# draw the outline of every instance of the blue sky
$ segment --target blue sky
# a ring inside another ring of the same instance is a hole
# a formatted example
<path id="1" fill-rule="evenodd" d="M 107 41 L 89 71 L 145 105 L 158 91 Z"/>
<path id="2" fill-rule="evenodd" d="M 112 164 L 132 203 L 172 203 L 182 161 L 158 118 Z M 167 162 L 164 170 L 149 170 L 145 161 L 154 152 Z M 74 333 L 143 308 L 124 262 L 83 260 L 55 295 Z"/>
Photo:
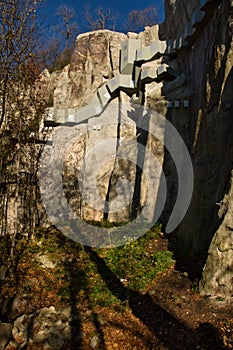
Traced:
<path id="1" fill-rule="evenodd" d="M 138 10 L 142 9 L 151 5 L 155 5 L 159 10 L 159 22 L 163 21 L 164 14 L 163 7 L 164 0 L 140 1 L 130 0 L 126 1 L 122 0 L 114 1 L 109 0 L 91 1 L 92 0 L 87 1 L 73 0 L 68 1 L 62 0 L 44 0 L 43 11 L 45 17 L 47 22 L 51 24 L 56 23 L 57 19 L 55 15 L 56 10 L 59 6 L 64 4 L 73 7 L 77 15 L 77 19 L 79 26 L 81 32 L 86 31 L 84 18 L 83 17 L 83 10 L 85 5 L 89 5 L 91 9 L 92 8 L 97 8 L 99 4 L 104 8 L 109 8 L 113 10 L 113 13 L 118 13 L 118 21 L 116 29 L 121 31 L 123 26 L 123 22 L 126 21 L 128 13 L 133 10 Z"/>

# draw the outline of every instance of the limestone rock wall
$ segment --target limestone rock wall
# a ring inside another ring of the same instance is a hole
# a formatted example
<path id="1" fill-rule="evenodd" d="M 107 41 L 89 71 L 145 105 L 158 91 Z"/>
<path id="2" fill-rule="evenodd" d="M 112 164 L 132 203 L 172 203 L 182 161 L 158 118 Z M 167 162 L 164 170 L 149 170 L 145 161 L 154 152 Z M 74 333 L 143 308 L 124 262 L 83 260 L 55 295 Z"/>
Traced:
<path id="1" fill-rule="evenodd" d="M 183 31 L 186 25 L 190 21 L 194 10 L 198 9 L 199 5 L 201 1 L 199 0 L 164 0 L 165 16 L 165 20 L 164 24 L 160 27 L 160 35 L 164 37 L 165 40 L 173 39 L 183 34 Z"/>
<path id="2" fill-rule="evenodd" d="M 78 35 L 75 45 L 70 64 L 65 67 L 62 71 L 56 71 L 51 74 L 46 70 L 42 73 L 38 82 L 39 89 L 43 92 L 45 97 L 50 105 L 56 108 L 64 108 L 79 107 L 88 104 L 98 88 L 106 81 L 118 73 L 119 73 L 119 63 L 121 42 L 127 39 L 126 34 L 105 30 L 101 30 Z"/>
<path id="3" fill-rule="evenodd" d="M 136 168 L 138 153 L 137 139 L 144 136 L 142 130 L 138 131 L 135 121 L 129 117 L 129 97 L 122 92 L 119 97 L 112 101 L 107 107 L 101 116 L 90 118 L 86 124 L 82 124 L 71 127 L 63 126 L 53 131 L 52 138 L 52 144 L 47 147 L 48 157 L 45 151 L 41 165 L 45 161 L 41 168 L 41 184 L 40 188 L 43 195 L 43 200 L 46 205 L 46 209 L 50 214 L 50 218 L 63 216 L 70 219 L 76 215 L 83 220 L 92 221 L 100 221 L 107 218 L 110 222 L 121 222 L 130 220 L 133 209 L 135 192 L 140 193 L 138 206 L 142 207 L 147 199 L 148 191 L 147 182 L 144 174 L 138 185 L 136 178 Z M 159 184 L 160 174 L 152 175 L 154 170 L 153 166 L 150 162 L 150 153 L 159 161 L 161 167 L 163 160 L 163 143 L 155 138 L 152 134 L 147 137 L 145 146 L 146 150 L 144 166 L 147 166 L 148 175 L 159 177 L 154 183 Z M 60 196 L 61 175 L 60 160 L 64 162 L 63 167 L 62 187 L 66 198 Z M 148 212 L 153 211 L 155 206 L 149 206 L 145 215 L 153 216 L 155 212 Z M 155 203 L 157 191 L 154 184 L 153 204 Z M 73 212 L 71 214 L 67 209 L 66 200 Z M 163 132 L 163 125 L 161 125 L 161 135 Z M 48 159 L 54 160 L 51 164 Z M 155 127 L 149 125 L 148 129 Z M 134 113 L 134 106 L 131 111 Z M 161 100 L 159 106 L 161 107 Z"/>
<path id="4" fill-rule="evenodd" d="M 138 154 L 136 149 L 124 149 L 125 141 L 131 139 L 136 140 L 137 136 L 136 124 L 124 113 L 119 114 L 120 104 L 128 104 L 130 99 L 123 91 L 119 98 L 114 99 L 103 114 L 111 116 L 109 125 L 105 125 L 102 116 L 92 118 L 85 124 L 71 128 L 80 136 L 68 151 L 64 165 L 64 186 L 66 197 L 71 207 L 82 219 L 99 221 L 103 219 L 103 210 L 98 209 L 108 196 L 114 202 L 118 195 L 118 190 L 123 191 L 126 182 L 135 183 L 136 169 L 135 163 L 113 160 L 105 164 L 101 164 L 96 183 L 90 175 L 96 170 L 94 165 L 87 164 L 89 152 L 94 148 L 98 154 L 98 147 L 109 139 L 119 139 L 119 145 L 114 145 L 122 156 L 135 158 Z M 82 34 L 77 37 L 75 48 L 70 64 L 64 68 L 62 72 L 55 72 L 50 75 L 46 70 L 41 76 L 40 83 L 41 89 L 45 91 L 45 95 L 52 95 L 54 107 L 59 108 L 72 107 L 76 108 L 88 104 L 98 88 L 106 81 L 119 73 L 119 63 L 121 42 L 129 37 L 142 40 L 143 45 L 150 45 L 154 40 L 158 40 L 158 32 L 159 28 L 157 25 L 152 27 L 146 27 L 144 32 L 124 34 L 103 30 Z M 131 193 L 131 198 L 121 198 L 125 203 L 124 209 L 118 212 L 109 208 L 111 213 L 107 215 L 109 221 L 128 221 L 132 210 L 132 199 L 134 188 L 124 193 Z M 58 144 L 55 139 L 60 135 L 53 136 L 54 150 L 53 157 L 57 158 L 69 139 L 73 137 L 72 132 L 68 136 L 70 127 L 64 127 L 62 132 L 64 137 Z M 53 203 L 54 208 L 64 207 L 62 203 L 58 203 L 57 193 L 47 191 L 47 199 Z M 163 146 L 156 140 L 152 139 L 147 141 L 149 150 L 152 144 L 156 143 L 158 147 L 158 153 L 155 149 L 162 165 L 163 153 Z M 81 182 L 81 189 L 77 181 L 77 173 L 83 164 L 84 168 L 89 167 L 87 174 Z M 45 178 L 45 190 L 50 187 L 50 179 L 57 183 L 59 175 L 55 172 L 49 178 Z M 159 102 L 158 106 L 161 108 L 161 83 L 156 91 L 156 98 Z M 139 200 L 142 204 L 145 199 L 147 188 L 143 186 Z M 121 129 L 117 130 L 118 119 L 121 118 Z M 154 62 L 149 65 L 157 69 L 158 62 Z M 97 201 L 93 199 L 96 192 L 96 185 L 98 189 Z M 91 201 L 93 206 L 89 205 Z M 82 198 L 86 196 L 86 200 Z M 149 89 L 147 95 L 149 96 Z"/>
<path id="5" fill-rule="evenodd" d="M 121 43 L 129 38 L 133 38 L 142 40 L 143 45 L 150 45 L 154 40 L 158 40 L 159 25 L 150 27 L 146 27 L 144 31 L 140 33 L 130 33 L 126 34 L 105 30 L 100 30 L 81 34 L 77 37 L 73 54 L 69 65 L 65 67 L 62 72 L 56 71 L 51 74 L 46 70 L 42 73 L 38 82 L 39 89 L 43 92 L 44 96 L 53 107 L 58 109 L 73 108 L 78 108 L 88 104 L 98 88 L 111 78 L 119 74 L 119 67 Z"/>
<path id="6" fill-rule="evenodd" d="M 220 295 L 224 297 L 233 295 L 232 260 L 233 262 L 233 241 L 232 237 L 233 225 L 233 188 L 232 183 L 233 179 L 231 174 L 231 179 L 229 185 L 229 192 L 226 193 L 223 200 L 220 204 L 218 215 L 221 222 L 213 238 L 208 251 L 208 258 L 204 268 L 203 277 L 200 283 L 201 295 Z"/>
<path id="7" fill-rule="evenodd" d="M 149 62 L 144 65 L 156 69 L 159 63 L 165 63 L 176 70 L 177 78 L 172 81 L 166 81 L 162 83 L 153 82 L 146 85 L 145 94 L 146 105 L 163 114 L 176 128 L 186 143 L 193 161 L 194 175 L 194 188 L 192 200 L 186 216 L 176 231 L 171 234 L 171 246 L 175 253 L 178 265 L 183 263 L 178 260 L 185 257 L 189 263 L 182 266 L 185 270 L 195 270 L 200 278 L 204 264 L 206 263 L 201 284 L 202 294 L 231 295 L 232 290 L 229 286 L 232 274 L 233 249 L 231 244 L 232 230 L 229 220 L 232 214 L 231 201 L 231 182 L 233 138 L 232 99 L 233 84 L 232 69 L 233 58 L 232 41 L 232 0 L 210 1 L 204 24 L 188 44 L 178 52 L 171 55 L 166 55 L 160 60 Z M 120 42 L 126 39 L 127 35 L 106 31 L 98 31 L 82 35 L 77 38 L 75 50 L 70 65 L 64 68 L 57 81 L 53 76 L 54 104 L 55 108 L 79 107 L 88 103 L 98 87 L 118 72 Z M 201 1 L 165 0 L 166 19 L 160 31 L 166 40 L 180 36 L 192 16 L 194 9 L 198 8 Z M 136 137 L 137 132 L 133 126 L 127 131 L 98 127 L 98 118 L 88 121 L 85 139 L 81 138 L 79 143 L 68 156 L 65 170 L 69 179 L 73 176 L 70 170 L 73 163 L 78 167 L 74 160 L 74 152 L 81 161 L 88 150 L 96 146 L 99 141 L 103 141 L 106 134 L 119 133 L 119 137 Z M 106 200 L 107 194 L 114 199 L 116 195 L 114 184 L 128 175 L 133 182 L 135 178 L 135 167 L 126 168 L 124 163 L 118 164 L 111 162 L 99 172 L 99 192 L 102 200 Z M 150 139 L 150 146 L 163 163 L 169 193 L 163 216 L 164 222 L 168 219 L 176 199 L 178 185 L 174 165 L 167 152 L 163 153 L 163 147 L 156 140 Z M 93 209 L 81 201 L 81 197 L 68 192 L 69 199 L 83 219 L 102 220 L 101 211 Z M 158 27 L 154 26 L 139 34 L 129 33 L 127 37 L 143 39 L 144 45 L 149 45 L 158 36 Z M 179 101 L 179 107 L 166 109 L 166 101 Z M 127 219 L 131 207 L 127 207 L 120 215 L 121 220 Z M 183 101 L 189 101 L 189 108 L 182 107 Z M 119 220 L 115 214 L 108 218 L 113 221 Z M 124 93 L 123 98 L 129 99 Z M 223 249 L 221 243 L 225 241 Z"/>
<path id="8" fill-rule="evenodd" d="M 232 246 L 232 230 L 228 219 L 232 216 L 231 205 L 231 180 L 233 140 L 233 122 L 232 118 L 233 108 L 232 92 L 233 88 L 233 50 L 232 33 L 233 35 L 232 2 L 227 0 L 210 9 L 208 23 L 193 43 L 181 52 L 176 59 L 186 76 L 187 85 L 190 95 L 190 110 L 188 114 L 169 110 L 168 117 L 180 132 L 187 144 L 193 159 L 194 175 L 194 190 L 191 204 L 185 218 L 172 236 L 171 241 L 173 248 L 177 253 L 177 257 L 181 256 L 181 251 L 185 252 L 189 265 L 195 265 L 201 275 L 202 267 L 206 263 L 202 281 L 200 285 L 202 293 L 206 295 L 212 295 L 217 294 L 225 296 L 232 296 L 233 251 Z M 181 14 L 189 12 L 191 2 L 187 2 L 187 6 L 180 8 L 182 0 L 174 11 Z M 176 181 L 172 174 L 168 176 L 170 187 L 174 188 Z M 165 169 L 172 171 L 169 161 L 165 159 Z M 173 91 L 173 98 L 178 98 L 180 93 L 179 89 Z M 176 6 L 176 1 L 167 1 L 167 6 Z M 168 36 L 172 35 L 168 26 Z M 184 268 L 188 269 L 187 264 Z"/>
<path id="9" fill-rule="evenodd" d="M 60 108 L 73 107 L 79 107 L 88 103 L 98 87 L 119 72 L 119 59 L 121 42 L 127 38 L 125 34 L 102 30 L 91 32 L 91 33 L 79 35 L 76 40 L 74 52 L 71 59 L 70 65 L 62 72 L 57 86 L 54 92 L 54 107 Z"/>

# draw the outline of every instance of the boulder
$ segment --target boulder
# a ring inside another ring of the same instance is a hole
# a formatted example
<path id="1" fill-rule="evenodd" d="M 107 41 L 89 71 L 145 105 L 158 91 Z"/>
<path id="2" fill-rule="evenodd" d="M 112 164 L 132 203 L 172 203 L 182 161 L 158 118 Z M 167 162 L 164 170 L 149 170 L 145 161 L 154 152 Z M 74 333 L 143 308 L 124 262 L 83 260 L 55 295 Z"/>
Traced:
<path id="1" fill-rule="evenodd" d="M 11 324 L 3 323 L 0 322 L 0 350 L 3 350 L 8 342 L 10 341 L 11 337 L 12 326 Z"/>

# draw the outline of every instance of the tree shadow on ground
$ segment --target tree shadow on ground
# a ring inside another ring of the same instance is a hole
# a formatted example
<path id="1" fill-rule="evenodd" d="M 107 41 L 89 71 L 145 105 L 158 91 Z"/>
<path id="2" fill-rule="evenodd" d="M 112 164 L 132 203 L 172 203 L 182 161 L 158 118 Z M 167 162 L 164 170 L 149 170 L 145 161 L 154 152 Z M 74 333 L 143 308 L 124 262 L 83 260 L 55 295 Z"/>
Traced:
<path id="1" fill-rule="evenodd" d="M 71 331 L 71 343 L 70 350 L 76 350 L 81 348 L 83 335 L 82 332 L 82 319 L 77 306 L 82 301 L 78 298 L 82 288 L 85 292 L 87 300 L 88 298 L 88 290 L 87 286 L 88 282 L 85 272 L 82 268 L 77 268 L 72 260 L 72 262 L 66 264 L 66 270 L 68 274 L 69 278 L 69 294 L 70 298 L 69 302 L 71 307 L 71 319 L 70 323 Z M 89 309 L 91 310 L 92 320 L 97 332 L 99 341 L 99 345 L 102 350 L 106 350 L 105 349 L 104 335 L 102 330 L 96 313 L 92 311 L 91 305 L 89 301 Z"/>
<path id="2" fill-rule="evenodd" d="M 189 350 L 196 349 L 197 345 L 202 349 L 226 349 L 221 340 L 217 330 L 214 326 L 208 323 L 202 324 L 195 330 L 191 329 L 163 308 L 157 303 L 155 303 L 148 293 L 143 295 L 138 292 L 124 286 L 115 274 L 106 264 L 102 258 L 90 247 L 85 247 L 85 251 L 89 254 L 90 258 L 95 264 L 101 277 L 109 289 L 116 297 L 122 301 L 127 301 L 133 314 L 144 323 L 147 327 L 166 348 L 173 350 Z"/>

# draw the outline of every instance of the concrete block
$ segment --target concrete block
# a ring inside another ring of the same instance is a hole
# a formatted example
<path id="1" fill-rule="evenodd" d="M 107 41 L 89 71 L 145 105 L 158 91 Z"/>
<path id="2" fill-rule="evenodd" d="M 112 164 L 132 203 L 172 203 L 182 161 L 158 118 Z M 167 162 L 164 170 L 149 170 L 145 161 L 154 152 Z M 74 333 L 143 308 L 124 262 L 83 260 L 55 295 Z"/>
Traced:
<path id="1" fill-rule="evenodd" d="M 126 52 L 128 49 L 128 40 L 124 40 L 126 41 L 122 42 L 121 47 L 122 52 Z"/>
<path id="2" fill-rule="evenodd" d="M 145 83 L 149 82 L 154 80 L 155 81 L 157 77 L 157 70 L 153 68 L 150 68 L 142 70 L 141 77 L 141 81 Z"/>
<path id="3" fill-rule="evenodd" d="M 174 51 L 179 51 L 179 50 L 187 45 L 187 43 L 184 37 L 185 36 L 181 36 L 181 37 L 175 39 L 174 42 L 174 46 L 173 44 L 172 49 L 176 50 Z"/>
<path id="4" fill-rule="evenodd" d="M 150 60 L 158 58 L 165 53 L 166 49 L 166 41 L 162 41 L 159 40 L 155 41 L 149 46 L 147 46 L 137 49 L 136 56 L 136 60 L 137 62 L 144 61 L 150 61 Z"/>
<path id="5" fill-rule="evenodd" d="M 172 48 L 176 51 L 178 51 L 180 48 L 180 38 L 176 38 L 178 39 L 174 39 L 173 45 Z"/>
<path id="6" fill-rule="evenodd" d="M 97 94 L 102 106 L 104 107 L 111 99 L 112 97 L 109 90 L 108 89 L 107 84 L 104 84 L 104 85 L 100 87 L 97 91 Z"/>
<path id="7" fill-rule="evenodd" d="M 175 48 L 175 41 L 173 40 L 168 40 L 166 50 L 165 49 L 166 54 L 175 54 L 177 50 Z"/>
<path id="8" fill-rule="evenodd" d="M 160 54 L 164 54 L 165 51 L 167 46 L 167 42 L 165 41 L 155 40 L 157 41 L 155 41 L 150 45 L 151 49 L 151 53 L 152 51 L 154 55 Z"/>
<path id="9" fill-rule="evenodd" d="M 176 78 L 178 75 L 178 74 L 171 66 L 170 68 L 167 64 L 163 64 L 159 66 L 157 70 L 157 77 L 156 81 L 159 82 L 163 80 L 168 80 Z"/>
<path id="10" fill-rule="evenodd" d="M 200 10 L 197 10 L 193 13 L 191 21 L 193 27 L 196 27 L 194 28 L 198 27 L 198 26 L 202 21 L 205 16 L 205 13 L 204 12 Z"/>
<path id="11" fill-rule="evenodd" d="M 165 41 L 158 41 L 157 44 L 157 49 L 158 53 L 162 54 L 161 55 L 165 53 L 167 46 L 167 42 Z M 153 49 L 154 42 L 153 44 L 152 42 L 151 47 Z"/>
<path id="12" fill-rule="evenodd" d="M 144 49 L 140 48 L 136 50 L 136 61 L 140 61 L 143 60 L 143 50 Z"/>
<path id="13" fill-rule="evenodd" d="M 76 109 L 74 108 L 68 108 L 68 115 L 75 115 Z"/>
<path id="14" fill-rule="evenodd" d="M 172 52 L 176 52 L 177 51 L 176 48 L 176 44 L 177 42 L 175 38 L 171 43 L 171 48 Z"/>
<path id="15" fill-rule="evenodd" d="M 144 57 L 143 57 L 145 61 L 148 61 L 153 58 L 154 53 L 155 51 L 151 49 L 151 46 L 145 46 L 147 47 L 143 47 L 143 53 Z"/>
<path id="16" fill-rule="evenodd" d="M 200 3 L 200 9 L 205 11 L 208 7 L 208 4 L 209 6 L 211 2 L 215 2 L 212 0 L 201 0 Z"/>
<path id="17" fill-rule="evenodd" d="M 113 94 L 119 87 L 119 75 L 116 76 L 108 81 L 107 83 L 108 89 L 109 89 L 111 94 Z"/>
<path id="18" fill-rule="evenodd" d="M 133 63 L 128 63 L 127 60 L 126 58 L 124 62 L 125 64 L 122 65 L 121 63 L 121 67 L 120 72 L 122 74 L 126 74 L 131 75 L 133 71 L 134 65 Z"/>
<path id="19" fill-rule="evenodd" d="M 99 105 L 93 106 L 95 105 L 89 105 L 82 108 L 78 110 L 77 111 L 75 119 L 75 123 L 77 123 L 77 124 L 88 120 L 90 118 L 99 115 L 103 110 L 103 108 L 99 102 Z"/>
<path id="20" fill-rule="evenodd" d="M 66 117 L 68 114 L 68 109 L 55 109 L 54 112 L 55 117 L 58 116 L 62 118 L 62 117 Z"/>
<path id="21" fill-rule="evenodd" d="M 67 122 L 68 116 L 68 109 L 55 109 L 54 112 L 54 121 L 57 123 L 63 123 Z"/>
<path id="22" fill-rule="evenodd" d="M 134 96 L 132 100 L 131 98 L 131 102 L 134 103 L 141 105 L 143 105 L 145 96 L 144 95 L 144 90 L 139 89 L 139 91 L 137 91 L 137 92 Z"/>
<path id="23" fill-rule="evenodd" d="M 94 106 L 99 105 L 100 101 L 98 97 L 98 96 L 97 92 L 92 98 L 88 104 L 88 106 Z"/>
<path id="24" fill-rule="evenodd" d="M 164 74 L 162 73 L 167 73 L 168 67 L 170 67 L 166 64 L 164 64 L 160 65 L 157 69 L 157 74 L 158 76 Z"/>
<path id="25" fill-rule="evenodd" d="M 62 124 L 67 123 L 73 123 L 78 124 L 86 121 L 90 118 L 98 115 L 103 112 L 103 108 L 98 98 L 97 97 L 97 101 L 96 98 L 94 103 L 94 99 L 90 102 L 92 103 L 88 105 L 79 109 L 62 109 L 56 110 L 56 118 L 55 122 L 58 123 Z M 69 114 L 70 111 L 72 111 L 72 114 Z"/>
<path id="26" fill-rule="evenodd" d="M 173 107 L 173 105 L 172 101 L 167 101 L 167 108 L 169 108 L 169 109 Z"/>
<path id="27" fill-rule="evenodd" d="M 165 41 L 156 40 L 158 41 L 154 41 L 150 46 L 150 59 L 155 59 L 160 57 L 165 53 L 167 46 L 167 42 Z"/>
<path id="28" fill-rule="evenodd" d="M 200 3 L 200 9 L 203 8 L 206 4 L 207 2 L 208 4 L 209 0 L 201 0 Z"/>
<path id="29" fill-rule="evenodd" d="M 68 115 L 67 120 L 67 122 L 75 123 L 75 115 Z"/>
<path id="30" fill-rule="evenodd" d="M 223 108 L 226 110 L 228 110 L 232 108 L 232 103 L 229 101 L 225 101 L 227 102 L 223 102 Z"/>
<path id="31" fill-rule="evenodd" d="M 172 81 L 165 84 L 164 85 L 162 89 L 162 94 L 165 96 L 172 94 L 179 88 L 186 84 L 187 80 L 186 74 L 182 73 L 177 78 Z"/>
<path id="32" fill-rule="evenodd" d="M 151 59 L 151 50 L 150 46 L 147 46 L 143 47 L 139 49 L 137 49 L 136 54 L 136 61 L 147 61 Z"/>
<path id="33" fill-rule="evenodd" d="M 108 82 L 107 85 L 109 89 L 111 94 L 115 92 L 115 91 L 121 87 L 123 88 L 130 89 L 135 89 L 135 84 L 133 80 L 132 81 L 132 76 L 125 74 L 126 75 L 120 74 L 115 77 Z"/>
<path id="34" fill-rule="evenodd" d="M 140 48 L 142 44 L 141 40 L 137 39 L 129 39 L 123 42 L 122 41 L 121 50 L 121 55 L 120 70 L 121 74 L 132 74 L 134 63 L 134 62 L 136 59 L 136 50 Z"/>
<path id="35" fill-rule="evenodd" d="M 185 40 L 187 40 L 195 33 L 196 29 L 194 28 L 193 27 L 191 23 L 190 23 L 185 27 L 184 34 Z"/>
<path id="36" fill-rule="evenodd" d="M 121 75 L 123 74 L 119 75 L 119 86 L 123 88 L 134 89 L 135 89 L 135 85 L 134 81 L 133 81 L 131 76 L 127 75 Z"/>
<path id="37" fill-rule="evenodd" d="M 74 109 L 68 108 L 68 117 L 67 117 L 69 122 L 75 122 L 75 120 L 76 110 Z"/>
<path id="38" fill-rule="evenodd" d="M 138 85 L 141 74 L 141 67 L 137 66 L 135 66 L 134 69 L 134 76 L 135 86 L 136 86 Z"/>
<path id="39" fill-rule="evenodd" d="M 188 43 L 185 38 L 184 34 L 183 34 L 180 39 L 182 44 L 181 48 L 185 47 L 185 45 L 186 47 Z"/>
<path id="40" fill-rule="evenodd" d="M 143 69 L 145 70 L 142 70 L 141 76 L 141 80 L 145 79 L 148 75 L 148 69 Z"/>

